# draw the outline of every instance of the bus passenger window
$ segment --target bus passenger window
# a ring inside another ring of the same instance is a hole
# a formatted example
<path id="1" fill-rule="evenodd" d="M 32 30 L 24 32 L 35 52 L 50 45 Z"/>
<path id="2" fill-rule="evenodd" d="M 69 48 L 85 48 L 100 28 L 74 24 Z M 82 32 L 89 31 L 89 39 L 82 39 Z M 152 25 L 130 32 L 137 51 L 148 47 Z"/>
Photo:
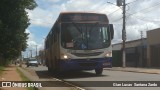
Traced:
<path id="1" fill-rule="evenodd" d="M 58 41 L 55 39 L 57 39 L 55 33 L 54 36 L 54 42 Z"/>

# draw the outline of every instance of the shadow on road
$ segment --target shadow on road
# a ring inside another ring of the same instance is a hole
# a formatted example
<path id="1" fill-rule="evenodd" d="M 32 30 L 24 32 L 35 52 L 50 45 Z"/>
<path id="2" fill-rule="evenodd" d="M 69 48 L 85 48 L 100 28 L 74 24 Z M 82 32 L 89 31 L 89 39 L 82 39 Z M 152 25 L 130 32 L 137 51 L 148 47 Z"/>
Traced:
<path id="1" fill-rule="evenodd" d="M 35 71 L 37 75 L 40 79 L 47 79 L 52 77 L 51 74 L 47 73 L 49 72 L 45 70 L 43 71 Z"/>
<path id="2" fill-rule="evenodd" d="M 57 75 L 58 76 L 54 75 L 58 78 L 63 79 L 72 79 L 77 78 L 75 79 L 80 78 L 84 78 L 97 77 L 102 77 L 107 75 L 97 75 L 94 73 L 88 72 L 80 71 L 78 72 L 67 72 Z"/>
<path id="3" fill-rule="evenodd" d="M 76 78 L 74 79 L 81 78 L 85 78 L 98 77 L 105 77 L 108 75 L 96 75 L 95 73 L 87 72 L 80 71 L 78 72 L 70 72 L 56 73 L 52 74 L 50 73 L 46 70 L 42 71 L 36 71 L 37 76 L 40 78 L 49 78 L 53 77 L 51 78 L 55 77 L 53 78 L 66 79 L 72 79 Z"/>

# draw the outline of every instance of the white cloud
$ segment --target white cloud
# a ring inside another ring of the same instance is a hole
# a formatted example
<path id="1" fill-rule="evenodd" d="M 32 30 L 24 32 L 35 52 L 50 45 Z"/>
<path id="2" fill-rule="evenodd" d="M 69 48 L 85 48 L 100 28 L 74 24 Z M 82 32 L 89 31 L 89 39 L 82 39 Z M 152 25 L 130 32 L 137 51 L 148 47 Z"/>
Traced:
<path id="1" fill-rule="evenodd" d="M 30 17 L 30 22 L 32 25 L 41 26 L 49 27 L 53 25 L 54 20 L 53 19 L 52 21 L 53 17 L 54 14 L 49 11 L 41 9 L 42 8 L 36 8 L 36 9 L 32 11 L 28 11 L 29 19 Z"/>
<path id="2" fill-rule="evenodd" d="M 61 10 L 64 11 L 85 11 L 87 9 L 91 9 L 89 7 L 93 5 L 92 1 L 91 3 L 90 0 L 68 0 L 67 2 L 62 4 L 61 7 L 62 7 Z"/>
<path id="3" fill-rule="evenodd" d="M 60 0 L 44 0 L 47 2 L 56 3 L 62 1 Z"/>
<path id="4" fill-rule="evenodd" d="M 113 43 L 121 42 L 122 34 L 122 10 L 121 8 L 114 5 L 112 5 L 117 3 L 116 2 L 116 0 L 72 0 L 43 0 L 41 1 L 45 1 L 44 5 L 47 3 L 51 4 L 46 8 L 41 8 L 41 6 L 38 6 L 35 10 L 31 11 L 27 11 L 30 13 L 28 14 L 31 20 L 31 24 L 34 25 L 38 26 L 51 27 L 54 23 L 58 16 L 60 12 L 65 11 L 73 11 L 92 12 L 104 13 L 110 16 L 108 16 L 110 23 L 113 23 L 115 28 L 115 37 L 113 41 Z M 127 40 L 139 39 L 140 37 L 140 31 L 144 31 L 144 37 L 146 36 L 146 32 L 145 31 L 159 27 L 160 17 L 159 19 L 160 5 L 158 5 L 155 7 L 153 6 L 159 3 L 159 1 L 155 0 L 126 0 L 127 3 L 131 3 L 126 6 L 126 14 L 127 18 L 126 23 Z M 34 35 L 31 34 L 30 39 L 29 37 L 28 43 L 32 45 L 39 44 L 35 42 L 35 39 Z M 41 44 L 37 47 L 42 48 L 43 46 L 43 44 Z M 113 4 L 109 4 L 106 2 L 109 1 L 113 3 Z M 128 17 L 129 14 L 135 14 L 133 15 L 132 15 Z M 144 9 L 147 8 L 149 9 Z"/>
<path id="5" fill-rule="evenodd" d="M 68 0 L 67 2 L 62 4 L 61 7 L 61 11 L 76 11 L 89 12 L 87 11 L 91 12 L 95 12 L 108 13 L 106 12 L 111 11 L 115 9 L 116 8 L 118 7 L 111 5 L 107 4 L 107 1 L 105 0 Z"/>
<path id="6" fill-rule="evenodd" d="M 37 47 L 37 52 L 42 49 L 44 48 L 44 44 L 43 41 L 44 43 L 43 39 L 42 42 L 38 42 L 40 43 L 36 42 L 36 38 L 34 34 L 29 31 L 31 30 L 27 29 L 26 28 L 26 33 L 29 33 L 29 37 L 28 35 L 29 39 L 27 41 L 28 47 L 25 53 L 24 54 L 25 57 L 27 57 L 27 53 L 30 53 L 30 50 L 32 50 L 32 56 L 34 57 L 36 54 L 36 45 Z"/>

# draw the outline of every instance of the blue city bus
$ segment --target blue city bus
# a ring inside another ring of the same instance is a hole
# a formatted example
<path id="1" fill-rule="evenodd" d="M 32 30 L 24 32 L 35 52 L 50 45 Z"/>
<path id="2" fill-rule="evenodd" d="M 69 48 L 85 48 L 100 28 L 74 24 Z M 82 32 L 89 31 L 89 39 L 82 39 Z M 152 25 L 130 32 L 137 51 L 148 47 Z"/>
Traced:
<path id="1" fill-rule="evenodd" d="M 101 75 L 103 71 L 103 68 L 108 67 L 112 67 L 112 50 L 111 41 L 113 38 L 114 32 L 113 28 L 113 24 L 109 24 L 109 20 L 105 14 L 96 13 L 78 12 L 62 12 L 51 29 L 45 40 L 45 52 L 46 66 L 48 67 L 48 71 L 51 72 L 58 72 L 56 71 L 63 72 L 72 71 L 91 70 L 95 70 L 95 71 L 97 75 Z"/>

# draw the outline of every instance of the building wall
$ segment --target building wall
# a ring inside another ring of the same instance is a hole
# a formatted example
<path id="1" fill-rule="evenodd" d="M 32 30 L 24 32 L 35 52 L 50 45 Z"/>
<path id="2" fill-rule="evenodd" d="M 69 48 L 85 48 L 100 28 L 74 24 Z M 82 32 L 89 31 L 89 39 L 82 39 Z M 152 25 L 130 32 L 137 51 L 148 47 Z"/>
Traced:
<path id="1" fill-rule="evenodd" d="M 143 40 L 140 39 L 129 41 L 126 42 L 125 45 L 126 48 L 130 48 L 140 46 L 141 46 L 143 41 L 143 45 L 148 45 L 147 44 L 146 38 L 143 38 Z M 112 50 L 121 50 L 122 48 L 122 43 L 117 43 L 119 44 L 113 44 L 112 46 Z"/>
<path id="2" fill-rule="evenodd" d="M 153 30 L 147 31 L 147 40 L 148 44 L 147 49 L 147 64 L 150 68 L 150 66 L 154 67 L 155 65 L 155 67 L 160 66 L 160 59 L 159 61 L 160 56 L 159 58 L 160 55 L 158 55 L 160 52 L 160 28 L 158 28 Z"/>
<path id="3" fill-rule="evenodd" d="M 147 54 L 147 49 L 146 45 L 147 47 L 147 42 L 146 38 L 142 38 L 144 39 L 140 39 L 129 41 L 128 40 L 125 44 L 126 48 L 125 46 L 126 54 L 126 66 L 133 67 L 146 67 L 147 60 L 146 57 L 147 59 L 146 52 Z M 115 59 L 113 63 L 118 61 L 121 60 L 121 63 L 122 61 L 121 57 L 120 59 L 115 58 L 114 56 L 118 56 L 116 55 L 114 55 L 118 50 L 121 51 L 122 47 L 122 43 L 117 43 L 119 44 L 113 44 L 112 46 L 113 48 L 111 49 L 113 49 L 113 59 Z"/>

